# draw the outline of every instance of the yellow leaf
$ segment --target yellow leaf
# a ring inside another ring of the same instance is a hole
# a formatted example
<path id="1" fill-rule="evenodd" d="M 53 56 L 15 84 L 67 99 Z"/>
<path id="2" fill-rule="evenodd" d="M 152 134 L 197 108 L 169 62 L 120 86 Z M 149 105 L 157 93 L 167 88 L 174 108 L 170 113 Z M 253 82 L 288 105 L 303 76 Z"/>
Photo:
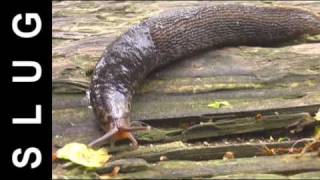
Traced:
<path id="1" fill-rule="evenodd" d="M 77 143 L 71 143 L 67 144 L 62 148 L 57 151 L 57 158 L 69 160 L 77 164 L 85 166 L 85 167 L 94 168 L 102 167 L 109 159 L 110 157 L 105 149 L 101 148 L 102 149 L 95 150 L 86 146 L 85 144 Z"/>
<path id="2" fill-rule="evenodd" d="M 314 118 L 316 119 L 314 120 L 320 121 L 320 109 L 319 109 Z"/>
<path id="3" fill-rule="evenodd" d="M 208 104 L 208 107 L 215 108 L 213 109 L 218 109 L 224 106 L 231 106 L 229 102 L 227 101 L 213 101 L 212 103 Z"/>
<path id="4" fill-rule="evenodd" d="M 316 126 L 315 129 L 315 139 L 320 138 L 320 126 Z"/>

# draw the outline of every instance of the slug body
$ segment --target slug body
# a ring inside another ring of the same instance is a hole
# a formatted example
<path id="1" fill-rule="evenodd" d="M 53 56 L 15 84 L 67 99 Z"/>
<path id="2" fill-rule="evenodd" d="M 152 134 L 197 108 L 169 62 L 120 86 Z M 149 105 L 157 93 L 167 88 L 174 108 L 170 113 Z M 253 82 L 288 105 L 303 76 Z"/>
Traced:
<path id="1" fill-rule="evenodd" d="M 130 114 L 131 102 L 135 89 L 148 74 L 154 69 L 167 64 L 171 62 L 204 50 L 232 46 L 244 45 L 265 46 L 281 43 L 297 38 L 305 34 L 310 34 L 312 35 L 320 33 L 320 17 L 308 11 L 296 8 L 282 7 L 231 5 L 215 5 L 181 9 L 164 13 L 158 16 L 152 17 L 139 24 L 132 27 L 109 46 L 96 66 L 92 79 L 90 90 L 90 100 L 95 114 L 106 134 L 102 137 L 89 144 L 92 146 L 101 145 L 107 138 L 113 141 L 126 138 L 130 139 L 135 147 L 138 145 L 130 131 L 139 130 L 145 128 L 135 128 L 130 126 Z"/>

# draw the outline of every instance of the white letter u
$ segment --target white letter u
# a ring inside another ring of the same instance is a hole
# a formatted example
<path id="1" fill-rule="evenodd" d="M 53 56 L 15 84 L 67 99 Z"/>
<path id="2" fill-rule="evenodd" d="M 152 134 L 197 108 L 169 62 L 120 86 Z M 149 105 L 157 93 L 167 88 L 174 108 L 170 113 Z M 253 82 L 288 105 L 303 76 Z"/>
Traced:
<path id="1" fill-rule="evenodd" d="M 15 67 L 33 67 L 35 70 L 35 74 L 32 76 L 13 76 L 12 78 L 12 82 L 34 82 L 39 80 L 42 74 L 42 70 L 40 64 L 38 62 L 32 61 L 12 61 L 12 66 Z"/>

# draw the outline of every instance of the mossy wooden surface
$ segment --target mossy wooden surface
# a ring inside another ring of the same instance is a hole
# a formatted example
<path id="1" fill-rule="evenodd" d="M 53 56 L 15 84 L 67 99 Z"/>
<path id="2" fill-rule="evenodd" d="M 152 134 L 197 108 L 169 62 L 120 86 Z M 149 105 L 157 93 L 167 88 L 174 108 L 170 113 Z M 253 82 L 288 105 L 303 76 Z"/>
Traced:
<path id="1" fill-rule="evenodd" d="M 160 177 L 166 179 L 176 179 L 198 177 L 212 179 L 233 179 L 237 178 L 246 179 L 250 178 L 264 179 L 268 178 L 295 179 L 307 178 L 308 179 L 318 177 L 320 169 L 320 159 L 316 153 L 307 153 L 302 156 L 294 154 L 290 155 L 264 156 L 252 158 L 237 158 L 225 160 L 193 161 L 169 160 L 165 160 L 152 164 L 148 163 L 142 159 L 133 158 L 127 159 L 116 160 L 107 164 L 103 167 L 95 170 L 86 170 L 78 166 L 69 167 L 69 170 L 59 175 L 58 170 L 62 166 L 58 165 L 54 171 L 58 171 L 53 176 L 57 178 L 97 178 L 99 177 L 96 172 L 106 175 L 111 172 L 113 168 L 117 166 L 120 167 L 120 174 L 111 178 L 120 179 L 151 179 Z"/>
<path id="2" fill-rule="evenodd" d="M 204 178 L 207 179 L 319 179 L 320 173 L 320 171 L 313 171 L 315 172 L 299 173 L 295 175 L 287 176 L 283 175 L 267 174 L 258 174 L 254 173 L 250 174 L 236 174 L 220 176 L 216 176 L 209 178 Z"/>
<path id="3" fill-rule="evenodd" d="M 279 150 L 288 149 L 293 147 L 294 141 L 290 142 L 282 142 L 260 143 L 252 142 L 233 144 L 225 144 L 219 145 L 207 144 L 195 145 L 184 143 L 180 141 L 163 144 L 151 146 L 143 146 L 135 151 L 128 151 L 120 152 L 116 154 L 112 158 L 113 160 L 127 158 L 142 158 L 149 162 L 155 162 L 159 161 L 161 157 L 165 157 L 169 160 L 195 160 L 193 161 L 205 160 L 222 159 L 226 152 L 232 152 L 236 158 L 246 157 L 263 156 L 270 155 L 269 150 L 273 148 Z M 308 141 L 302 141 L 302 142 L 294 146 L 294 148 L 300 148 Z"/>
<path id="4" fill-rule="evenodd" d="M 137 151 L 130 151 L 130 147 L 120 144 L 113 152 L 124 151 L 113 158 L 125 163 L 131 161 L 121 161 L 121 158 L 141 158 L 150 162 L 158 162 L 160 156 L 166 156 L 169 160 L 155 164 L 155 169 L 150 169 L 153 165 L 134 159 L 138 171 L 121 174 L 118 178 L 151 177 L 174 177 L 169 172 L 174 169 L 179 177 L 238 178 L 310 178 L 318 175 L 320 171 L 300 174 L 291 176 L 265 173 L 277 173 L 276 167 L 288 169 L 284 171 L 314 171 L 320 169 L 312 169 L 312 164 L 320 167 L 318 159 L 312 160 L 309 155 L 300 160 L 294 160 L 289 156 L 290 165 L 280 157 L 268 157 L 250 158 L 250 153 L 257 155 L 261 150 L 255 146 L 240 144 L 226 146 L 211 144 L 205 147 L 193 144 L 199 139 L 244 134 L 242 133 L 263 132 L 278 130 L 289 132 L 288 127 L 293 124 L 299 130 L 301 124 L 316 124 L 310 116 L 320 108 L 320 48 L 319 35 L 298 40 L 279 47 L 230 47 L 214 50 L 185 59 L 153 72 L 139 88 L 133 101 L 132 120 L 149 124 L 156 129 L 149 132 L 142 132 L 135 134 L 143 146 Z M 53 144 L 61 146 L 69 142 L 87 143 L 102 135 L 90 108 L 88 100 L 85 95 L 94 66 L 107 46 L 131 26 L 146 18 L 172 8 L 205 4 L 226 3 L 210 1 L 159 2 L 149 1 L 63 1 L 53 3 L 53 67 L 52 71 L 53 81 Z M 300 6 L 320 14 L 320 2 L 268 2 L 257 1 L 253 2 L 227 2 L 227 3 L 247 3 Z M 75 170 L 76 172 L 61 170 L 58 165 L 54 170 L 53 177 L 72 176 L 79 173 L 81 178 L 97 178 L 97 173 Z M 241 157 L 248 157 L 243 162 L 250 163 L 254 168 L 249 168 L 237 160 L 229 162 L 212 160 L 219 159 L 226 150 L 235 151 Z M 231 106 L 215 109 L 207 106 L 216 100 L 229 102 Z M 190 146 L 184 143 L 172 144 L 175 140 L 193 140 Z M 200 169 L 178 169 L 177 164 L 189 167 L 196 166 Z M 275 147 L 289 147 L 294 141 L 276 145 Z M 210 160 L 200 166 L 195 160 Z M 265 121 L 257 121 L 257 115 L 262 116 Z M 260 160 L 269 162 L 264 165 L 258 164 Z M 194 156 L 196 152 L 200 153 L 198 159 Z M 214 171 L 206 167 L 213 167 L 218 170 Z"/>
<path id="5" fill-rule="evenodd" d="M 251 133 L 277 130 L 281 130 L 288 133 L 291 129 L 298 132 L 302 131 L 305 126 L 315 125 L 317 123 L 309 113 L 288 113 L 290 114 L 270 115 L 264 115 L 259 119 L 253 116 L 238 118 L 230 117 L 214 121 L 209 117 L 190 118 L 173 123 L 169 122 L 164 126 L 158 126 L 159 122 L 144 121 L 153 127 L 150 131 L 141 131 L 136 133 L 136 136 L 139 141 L 143 143 L 150 143 L 169 142 L 178 140 L 182 140 L 186 141 L 206 138 L 221 137 L 229 135 L 236 135 L 246 133 Z M 62 109 L 53 112 L 53 119 L 55 122 L 53 125 L 53 142 L 57 145 L 61 146 L 69 142 L 78 141 L 76 142 L 88 143 L 94 139 L 102 135 L 102 133 L 99 128 L 90 109 L 86 108 L 74 108 L 72 109 Z M 315 108 L 311 107 L 308 111 L 311 111 Z"/>
<path id="6" fill-rule="evenodd" d="M 138 91 L 134 98 L 132 119 L 135 120 L 176 118 L 198 116 L 207 114 L 286 107 L 316 104 L 320 104 L 319 64 L 320 60 L 319 43 L 304 43 L 278 47 L 267 48 L 255 47 L 230 47 L 212 51 L 174 63 L 151 74 Z M 74 93 L 78 91 L 83 93 L 90 80 L 90 76 L 95 64 L 105 48 L 118 36 L 133 24 L 137 23 L 147 17 L 157 14 L 162 11 L 182 5 L 178 2 L 150 2 L 146 3 L 132 2 L 55 2 L 53 6 L 53 76 L 55 92 Z M 206 106 L 214 100 L 229 100 L 232 108 L 213 109 Z M 71 85 L 61 84 L 62 80 L 81 81 L 86 85 L 81 84 L 80 89 Z M 318 3 L 301 3 L 315 11 L 319 11 Z M 182 6 L 190 6 L 215 2 L 183 2 Z M 257 4 L 264 4 L 261 2 L 253 2 Z M 297 3 L 287 3 L 293 5 Z"/>
<path id="7" fill-rule="evenodd" d="M 124 173 L 116 178 L 139 178 L 147 179 L 161 177 L 166 179 L 171 178 L 183 178 L 216 176 L 223 175 L 243 173 L 247 174 L 254 173 L 284 173 L 307 171 L 320 171 L 320 160 L 315 153 L 311 154 L 307 154 L 297 159 L 297 155 L 286 155 L 267 157 L 245 158 L 233 159 L 225 161 L 225 160 L 196 161 L 163 161 L 156 164 L 148 170 L 130 173 Z"/>

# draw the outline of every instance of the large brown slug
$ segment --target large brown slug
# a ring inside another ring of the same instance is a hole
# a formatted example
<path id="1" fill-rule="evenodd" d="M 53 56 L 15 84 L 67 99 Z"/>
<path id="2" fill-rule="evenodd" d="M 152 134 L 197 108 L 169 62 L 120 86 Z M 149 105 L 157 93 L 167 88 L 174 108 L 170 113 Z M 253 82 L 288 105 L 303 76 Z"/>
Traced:
<path id="1" fill-rule="evenodd" d="M 180 9 L 167 12 L 155 17 L 152 17 L 139 24 L 132 27 L 109 46 L 97 64 L 93 75 L 90 90 L 90 100 L 95 114 L 106 134 L 102 137 L 90 143 L 90 146 L 95 146 L 102 145 L 108 138 L 113 141 L 126 138 L 129 138 L 135 147 L 139 145 L 131 133 L 133 130 L 145 129 L 137 127 L 135 128 L 130 126 L 130 113 L 132 97 L 136 88 L 149 73 L 156 68 L 203 50 L 214 49 L 229 46 L 247 45 L 260 46 L 266 46 L 273 45 L 289 41 L 306 34 L 314 35 L 320 33 L 320 17 L 308 11 L 299 8 L 244 5 L 214 5 Z"/>

